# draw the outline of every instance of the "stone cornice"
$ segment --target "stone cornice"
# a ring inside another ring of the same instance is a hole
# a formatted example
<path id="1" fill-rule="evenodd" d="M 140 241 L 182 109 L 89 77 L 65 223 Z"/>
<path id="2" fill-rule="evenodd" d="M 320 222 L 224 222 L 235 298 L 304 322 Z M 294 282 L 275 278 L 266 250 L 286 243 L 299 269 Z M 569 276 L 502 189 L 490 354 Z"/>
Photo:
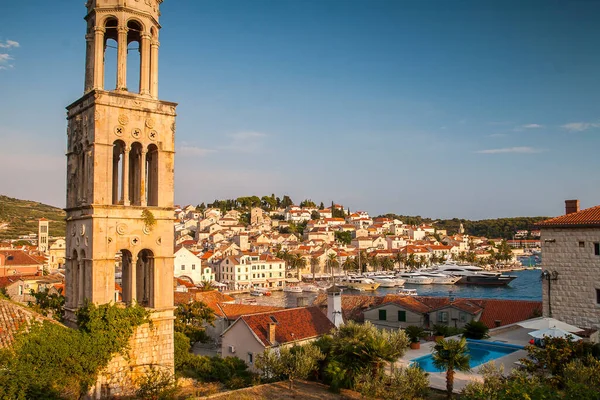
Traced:
<path id="1" fill-rule="evenodd" d="M 162 28 L 158 20 L 153 16 L 150 13 L 144 12 L 126 7 L 112 7 L 110 8 L 96 8 L 86 15 L 85 20 L 87 20 L 93 14 L 106 14 L 122 12 L 126 12 L 140 17 L 144 17 L 148 18 L 160 29 Z"/>

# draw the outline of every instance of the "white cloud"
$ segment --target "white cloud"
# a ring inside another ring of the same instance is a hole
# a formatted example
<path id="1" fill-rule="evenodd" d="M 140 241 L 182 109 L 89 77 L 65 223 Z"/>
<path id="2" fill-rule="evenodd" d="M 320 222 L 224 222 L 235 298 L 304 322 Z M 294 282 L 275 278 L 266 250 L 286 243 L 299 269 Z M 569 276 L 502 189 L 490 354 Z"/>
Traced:
<path id="1" fill-rule="evenodd" d="M 526 124 L 521 126 L 522 128 L 529 129 L 534 129 L 541 128 L 544 126 L 542 125 L 533 123 L 531 124 Z"/>
<path id="2" fill-rule="evenodd" d="M 488 149 L 476 151 L 476 153 L 483 154 L 492 154 L 515 153 L 525 153 L 529 154 L 541 152 L 545 150 L 524 146 L 520 147 L 501 148 L 495 149 Z"/>
<path id="3" fill-rule="evenodd" d="M 195 146 L 187 145 L 188 144 L 184 144 L 179 147 L 176 149 L 178 155 L 187 156 L 197 156 L 201 157 L 216 152 L 216 150 L 212 149 L 208 149 Z"/>
<path id="4" fill-rule="evenodd" d="M 20 44 L 18 42 L 11 40 L 6 40 L 4 43 L 0 41 L 0 48 L 16 48 L 20 47 Z"/>
<path id="5" fill-rule="evenodd" d="M 10 54 L 6 53 L 0 53 L 0 70 L 6 70 L 15 66 L 10 62 L 14 59 Z M 10 50 L 10 49 L 20 47 L 19 43 L 15 41 L 9 40 L 3 41 L 5 42 L 0 41 L 0 48 Z"/>
<path id="6" fill-rule="evenodd" d="M 580 122 L 572 122 L 574 123 L 570 123 L 560 126 L 563 128 L 571 132 L 579 132 L 587 130 L 592 128 L 596 128 L 600 127 L 600 123 Z"/>

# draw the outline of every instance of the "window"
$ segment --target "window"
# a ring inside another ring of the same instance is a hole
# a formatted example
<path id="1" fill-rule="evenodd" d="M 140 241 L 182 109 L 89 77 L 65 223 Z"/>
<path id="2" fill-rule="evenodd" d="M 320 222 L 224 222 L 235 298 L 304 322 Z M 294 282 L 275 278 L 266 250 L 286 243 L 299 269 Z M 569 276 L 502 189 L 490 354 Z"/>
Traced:
<path id="1" fill-rule="evenodd" d="M 195 264 L 192 264 L 192 270 L 195 270 Z"/>
<path id="2" fill-rule="evenodd" d="M 240 273 L 240 268 L 238 266 L 237 272 Z"/>
<path id="3" fill-rule="evenodd" d="M 448 312 L 438 312 L 438 322 L 448 322 Z"/>
<path id="4" fill-rule="evenodd" d="M 249 364 L 252 364 L 253 362 L 253 353 L 249 352 L 248 353 L 247 360 Z"/>
<path id="5" fill-rule="evenodd" d="M 272 277 L 272 273 L 269 273 L 269 277 L 271 278 Z"/>
<path id="6" fill-rule="evenodd" d="M 594 254 L 598 256 L 599 254 L 600 256 L 600 243 L 596 242 L 595 244 L 594 242 Z"/>
<path id="7" fill-rule="evenodd" d="M 384 321 L 387 319 L 387 313 L 385 309 L 380 309 L 379 312 L 379 320 Z"/>
<path id="8" fill-rule="evenodd" d="M 23 295 L 23 286 L 21 285 L 19 285 L 18 289 L 18 293 L 19 295 Z"/>
<path id="9" fill-rule="evenodd" d="M 467 322 L 467 314 L 463 312 L 460 312 L 459 315 L 459 321 L 462 322 Z"/>
<path id="10" fill-rule="evenodd" d="M 406 322 L 406 311 L 398 311 L 398 321 L 401 322 Z"/>
<path id="11" fill-rule="evenodd" d="M 181 269 L 182 271 L 185 270 L 185 265 L 181 265 Z"/>
<path id="12" fill-rule="evenodd" d="M 282 277 L 282 272 L 279 272 L 279 277 Z"/>
<path id="13" fill-rule="evenodd" d="M 585 243 L 584 241 L 580 241 L 578 242 L 579 248 L 585 248 Z"/>
<path id="14" fill-rule="evenodd" d="M 596 289 L 596 303 L 599 304 L 600 304 L 600 289 Z"/>

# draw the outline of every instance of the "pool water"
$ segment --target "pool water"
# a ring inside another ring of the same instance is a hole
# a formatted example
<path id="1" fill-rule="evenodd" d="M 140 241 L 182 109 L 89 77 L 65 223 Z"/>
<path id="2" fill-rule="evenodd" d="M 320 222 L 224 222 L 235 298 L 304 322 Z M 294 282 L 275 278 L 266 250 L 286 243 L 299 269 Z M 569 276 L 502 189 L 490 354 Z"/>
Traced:
<path id="1" fill-rule="evenodd" d="M 502 343 L 471 340 L 467 340 L 467 345 L 471 357 L 469 362 L 471 369 L 477 366 L 520 350 L 524 348 L 521 346 Z M 433 358 L 431 354 L 411 360 L 412 362 L 427 372 L 443 372 L 433 365 Z"/>

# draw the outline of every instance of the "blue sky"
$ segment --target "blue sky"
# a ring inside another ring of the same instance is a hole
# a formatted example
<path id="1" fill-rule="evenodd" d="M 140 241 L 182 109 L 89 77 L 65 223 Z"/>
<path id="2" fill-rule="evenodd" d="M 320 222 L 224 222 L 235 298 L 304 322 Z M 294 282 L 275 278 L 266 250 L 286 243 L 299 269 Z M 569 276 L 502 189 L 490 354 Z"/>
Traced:
<path id="1" fill-rule="evenodd" d="M 564 199 L 579 198 L 584 207 L 600 204 L 600 51 L 600 2 L 568 1 L 234 0 L 166 0 L 161 7 L 160 99 L 178 102 L 176 174 L 176 203 L 195 203 L 249 195 L 288 194 L 298 202 L 303 199 L 340 203 L 376 214 L 388 212 L 446 218 L 473 218 L 562 214 Z M 4 2 L 0 7 L 0 130 L 0 193 L 64 207 L 66 127 L 64 107 L 83 95 L 85 8 L 82 1 Z"/>

